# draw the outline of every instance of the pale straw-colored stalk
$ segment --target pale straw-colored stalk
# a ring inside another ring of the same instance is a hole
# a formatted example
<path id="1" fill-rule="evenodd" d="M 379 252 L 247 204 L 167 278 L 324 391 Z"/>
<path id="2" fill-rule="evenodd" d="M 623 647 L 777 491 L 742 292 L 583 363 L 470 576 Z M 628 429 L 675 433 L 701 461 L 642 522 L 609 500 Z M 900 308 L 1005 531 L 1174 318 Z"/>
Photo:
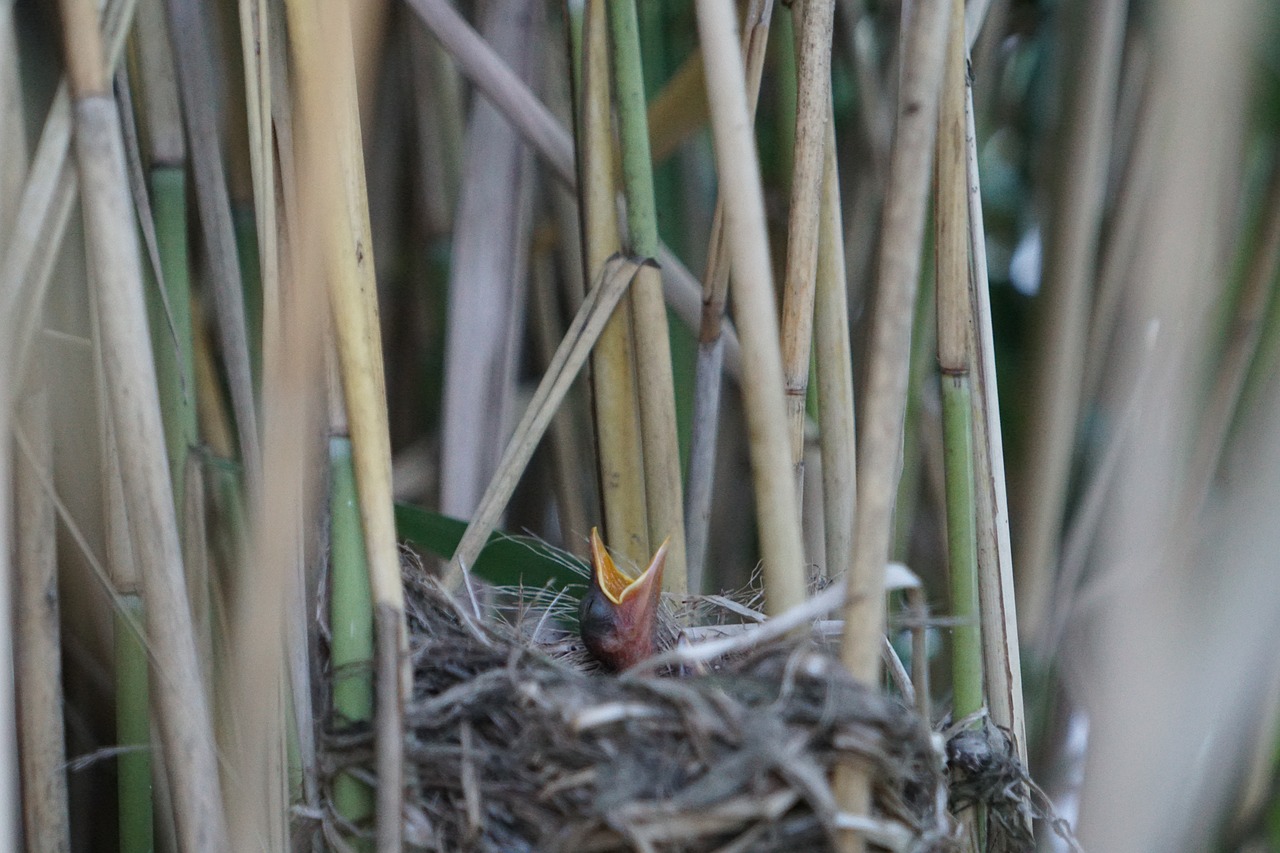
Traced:
<path id="1" fill-rule="evenodd" d="M 729 244 L 725 237 L 724 198 L 721 194 L 717 199 L 708 246 L 708 262 L 703 283 L 701 318 L 699 330 L 685 510 L 690 591 L 699 592 L 703 590 L 714 480 L 721 388 L 725 355 L 724 317 L 727 305 L 730 269 Z M 754 0 L 747 7 L 742 37 L 749 117 L 754 125 L 773 9 L 772 0 Z M 705 75 L 700 52 L 698 58 L 699 78 L 704 88 L 698 97 L 705 101 Z"/>
<path id="2" fill-rule="evenodd" d="M 993 721 L 1012 735 L 1020 761 L 1027 763 L 1026 726 L 1009 520 L 1009 500 L 1007 492 L 992 322 L 971 85 L 966 77 L 965 121 L 968 192 L 969 244 L 975 320 L 973 342 L 977 350 L 972 359 L 976 381 L 974 429 L 976 499 L 978 534 L 978 589 L 982 619 L 984 670 L 988 706 Z"/>
<path id="3" fill-rule="evenodd" d="M 786 261 L 781 322 L 783 368 L 792 462 L 798 487 L 803 475 L 805 416 L 812 345 L 819 240 L 827 126 L 830 119 L 831 47 L 835 0 L 806 0 L 794 8 L 801 18 L 797 43 L 797 81 L 798 87 Z"/>
<path id="4" fill-rule="evenodd" d="M 853 515 L 856 502 L 856 443 L 853 383 L 846 268 L 834 126 L 829 104 L 825 146 L 814 316 L 814 341 L 818 396 L 819 441 L 822 460 L 825 573 L 830 576 L 844 570 L 851 561 Z"/>
<path id="5" fill-rule="evenodd" d="M 322 187 L 315 225 L 323 231 L 323 251 L 351 439 L 375 615 L 376 683 L 375 763 L 378 775 L 377 810 L 377 849 L 383 853 L 400 850 L 403 793 L 403 704 L 409 688 L 409 665 L 399 558 L 393 514 L 390 449 L 373 256 L 357 110 L 349 16 L 339 7 L 318 9 L 301 0 L 289 0 L 286 8 L 304 132 L 302 141 L 318 174 L 304 176 Z"/>
<path id="6" fill-rule="evenodd" d="M 158 663 L 152 686 L 172 786 L 179 834 L 184 850 L 226 850 L 226 833 L 208 697 L 202 684 L 187 594 L 171 484 L 165 460 L 163 430 L 142 290 L 141 265 L 126 181 L 122 136 L 114 101 L 110 97 L 95 3 L 65 0 L 62 6 L 68 49 L 68 75 L 75 106 L 76 150 L 83 193 L 88 254 L 93 271 L 106 382 L 135 559 L 141 568 L 143 590 L 147 603 L 147 634 Z"/>
<path id="7" fill-rule="evenodd" d="M 858 503 L 855 511 L 853 553 L 847 592 L 841 658 L 852 675 L 874 686 L 879 682 L 881 641 L 886 625 L 884 578 L 892 533 L 891 520 L 897 490 L 911 344 L 911 328 L 918 287 L 922 238 L 935 135 L 938 98 L 949 17 L 946 0 L 918 0 L 904 24 L 904 43 L 895 138 L 890 155 L 879 255 L 876 302 L 858 458 Z M 836 770 L 836 793 L 841 810 L 866 815 L 870 791 L 865 768 L 842 764 Z M 865 842 L 856 833 L 846 832 L 839 837 L 842 853 L 862 850 Z"/>
<path id="8" fill-rule="evenodd" d="M 724 200 L 725 227 L 734 273 L 731 279 L 738 323 L 745 343 L 743 354 L 743 390 L 751 442 L 750 450 L 762 552 L 766 611 L 778 615 L 803 602 L 806 596 L 803 545 L 788 441 L 781 352 L 760 176 L 748 105 L 745 75 L 733 8 L 713 0 L 701 0 L 697 5 L 698 27 L 703 49 L 720 187 Z"/>

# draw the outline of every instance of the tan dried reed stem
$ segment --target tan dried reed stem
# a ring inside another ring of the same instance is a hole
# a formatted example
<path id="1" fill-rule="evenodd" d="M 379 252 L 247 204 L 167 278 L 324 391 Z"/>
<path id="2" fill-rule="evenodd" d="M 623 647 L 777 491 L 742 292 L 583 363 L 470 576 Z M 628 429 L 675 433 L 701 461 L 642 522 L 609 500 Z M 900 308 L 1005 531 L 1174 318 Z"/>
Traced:
<path id="1" fill-rule="evenodd" d="M 814 339 L 818 396 L 819 439 L 822 462 L 824 528 L 825 532 L 825 572 L 830 576 L 845 570 L 852 558 L 852 532 L 857 490 L 855 412 L 848 302 L 848 293 L 834 125 L 829 104 L 825 146 L 814 317 Z"/>
<path id="2" fill-rule="evenodd" d="M 96 292 L 108 394 L 121 462 L 121 471 L 135 556 L 140 565 L 147 606 L 147 633 L 158 663 L 153 687 L 173 792 L 179 834 L 184 850 L 226 850 L 226 835 L 208 699 L 202 684 L 182 564 L 172 490 L 163 451 L 164 441 L 141 282 L 141 267 L 126 183 L 121 129 L 108 88 L 96 7 L 92 0 L 63 0 L 64 24 L 67 38 L 68 74 L 75 103 L 77 157 L 84 194 L 86 233 Z"/>
<path id="3" fill-rule="evenodd" d="M 724 235 L 724 198 L 721 194 L 717 199 L 708 246 L 708 263 L 702 287 L 702 302 L 689 455 L 685 514 L 690 591 L 702 591 L 713 493 L 715 457 L 718 429 L 721 384 L 725 354 L 725 320 L 730 270 L 729 244 Z M 772 0 L 754 0 L 747 6 L 742 38 L 749 117 L 754 124 L 773 8 Z M 698 78 L 704 89 L 697 96 L 705 102 L 705 74 L 700 53 L 695 55 L 698 62 Z"/>
<path id="4" fill-rule="evenodd" d="M 410 686 L 399 556 L 394 525 L 389 437 L 370 230 L 357 108 L 349 17 L 341 7 L 317 9 L 302 0 L 290 0 L 286 7 L 305 132 L 303 143 L 312 151 L 318 174 L 306 178 L 320 181 L 323 191 L 317 224 L 324 235 L 325 264 L 351 436 L 375 613 L 377 662 L 376 763 L 379 780 L 377 799 L 377 848 L 385 853 L 400 849 L 403 792 L 403 700 Z"/>
<path id="5" fill-rule="evenodd" d="M 797 496 L 803 475 L 805 408 L 808 389 L 813 328 L 823 179 L 826 160 L 824 153 L 830 109 L 831 47 L 835 0 L 806 0 L 798 6 L 801 22 L 798 43 L 798 94 L 782 318 L 782 356 L 792 464 L 795 470 Z"/>
<path id="6" fill-rule="evenodd" d="M 976 381 L 974 430 L 977 525 L 978 535 L 978 578 L 987 700 L 993 722 L 1011 732 L 1021 762 L 1027 763 L 1026 727 L 1009 521 L 1009 501 L 1007 493 L 992 322 L 973 105 L 972 88 L 966 76 L 965 122 L 968 189 L 969 244 L 975 320 L 973 340 L 976 351 L 972 359 Z"/>
<path id="7" fill-rule="evenodd" d="M 841 654 L 843 662 L 854 676 L 871 684 L 878 684 L 881 639 L 885 629 L 884 576 L 892 533 L 891 520 L 898 482 L 898 454 L 902 439 L 909 369 L 912 322 L 918 286 L 924 218 L 936 130 L 937 103 L 949 16 L 946 0 L 919 0 L 905 24 L 896 132 L 890 156 L 879 256 L 876 306 L 858 463 L 859 497 L 855 515 L 853 553 L 848 583 Z M 844 765 L 836 769 L 836 790 L 841 810 L 864 815 L 870 802 L 867 778 L 859 768 Z M 842 851 L 862 850 L 863 840 L 853 832 L 841 836 Z"/>
<path id="8" fill-rule="evenodd" d="M 632 304 L 626 299 L 617 306 L 592 355 L 592 384 L 600 491 L 606 533 L 611 547 L 637 566 L 645 566 L 652 553 L 648 525 L 634 344 Z M 585 279 L 591 281 L 607 259 L 620 249 L 616 200 L 614 144 L 605 0 L 588 0 L 584 13 L 583 34 L 581 132 L 581 218 L 585 250 Z"/>
<path id="9" fill-rule="evenodd" d="M 1045 622 L 1057 559 L 1072 455 L 1077 434 L 1095 265 L 1125 28 L 1127 4 L 1118 0 L 1094 0 L 1079 9 L 1078 49 L 1074 52 L 1075 84 L 1065 111 L 1064 141 L 1052 227 L 1046 234 L 1040 346 L 1035 358 L 1023 497 L 1018 543 L 1020 572 L 1019 607 L 1023 634 L 1034 638 Z"/>
<path id="10" fill-rule="evenodd" d="M 763 561 L 766 610 L 776 616 L 803 602 L 805 596 L 804 555 L 788 441 L 781 353 L 759 171 L 748 106 L 745 78 L 733 9 L 728 4 L 702 0 L 697 5 L 699 34 L 702 41 L 718 173 L 734 274 L 732 280 L 738 323 L 746 343 L 743 354 L 744 394 L 751 440 L 751 456 Z"/>

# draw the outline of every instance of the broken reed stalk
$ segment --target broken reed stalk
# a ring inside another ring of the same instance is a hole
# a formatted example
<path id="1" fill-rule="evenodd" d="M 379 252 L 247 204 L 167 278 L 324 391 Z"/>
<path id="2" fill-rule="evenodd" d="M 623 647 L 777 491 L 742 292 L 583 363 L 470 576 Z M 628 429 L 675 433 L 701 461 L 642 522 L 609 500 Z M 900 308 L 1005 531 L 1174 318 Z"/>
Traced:
<path id="1" fill-rule="evenodd" d="M 890 157 L 880 244 L 875 312 L 857 471 L 859 498 L 855 513 L 853 553 L 846 599 L 841 658 L 854 676 L 872 685 L 879 683 L 880 647 L 886 624 L 884 580 L 892 533 L 891 523 L 898 482 L 898 455 L 902 439 L 911 344 L 911 330 L 919 279 L 921 244 L 935 136 L 938 98 L 949 17 L 946 0 L 919 0 L 903 23 L 905 29 L 895 137 Z M 865 815 L 869 804 L 868 782 L 864 768 L 841 764 L 837 769 L 836 789 L 840 810 Z M 855 832 L 841 835 L 841 853 L 863 850 L 864 842 Z"/>
<path id="2" fill-rule="evenodd" d="M 140 566 L 147 605 L 147 634 L 157 660 L 157 675 L 152 686 L 172 789 L 182 849 L 196 851 L 228 849 L 208 698 L 202 682 L 186 588 L 171 485 L 163 454 L 164 435 L 142 291 L 141 265 L 126 184 L 122 135 L 114 101 L 110 96 L 95 3 L 90 0 L 63 0 L 61 5 L 66 35 L 68 75 L 75 104 L 76 148 L 82 186 L 88 251 L 96 292 L 108 397 L 121 460 L 121 472 L 135 556 Z"/>
<path id="3" fill-rule="evenodd" d="M 537 445 L 619 301 L 624 296 L 642 263 L 616 255 L 606 263 L 567 331 L 504 451 L 503 456 L 449 564 L 444 580 L 447 589 L 460 590 L 504 510 Z"/>
<path id="4" fill-rule="evenodd" d="M 666 309 L 662 294 L 661 273 L 655 266 L 640 269 L 630 295 L 632 309 L 649 538 L 650 543 L 669 541 L 662 587 L 681 596 L 688 592 L 681 472 L 677 434 L 674 385 Z M 641 257 L 657 257 L 659 245 L 652 165 L 649 144 L 646 105 L 635 0 L 612 0 L 608 6 L 623 181 L 631 252 Z"/>
<path id="5" fill-rule="evenodd" d="M 17 736 L 23 793 L 22 802 L 23 825 L 28 849 L 34 853 L 56 853 L 70 849 L 64 728 L 56 543 L 56 519 L 53 503 L 41 484 L 52 477 L 53 450 L 47 388 L 41 357 L 31 360 L 25 384 L 15 400 L 13 410 L 21 430 L 28 436 L 32 455 L 13 453 L 13 491 L 15 508 L 13 625 L 15 690 L 22 710 L 17 716 Z"/>
<path id="6" fill-rule="evenodd" d="M 806 595 L 805 566 L 795 483 L 792 475 L 783 387 L 783 369 L 760 176 L 748 106 L 745 77 L 732 6 L 712 0 L 699 0 L 696 11 L 703 51 L 719 182 L 733 271 L 732 284 L 738 323 L 743 340 L 743 390 L 751 441 L 750 450 L 762 552 L 766 611 L 779 615 L 804 601 Z"/>
<path id="7" fill-rule="evenodd" d="M 825 574 L 832 576 L 846 569 L 851 561 L 853 515 L 856 502 L 856 433 L 847 283 L 835 134 L 832 107 L 828 101 L 824 153 L 825 166 L 823 175 L 814 317 L 814 340 L 818 397 L 819 442 L 822 462 L 823 506 L 825 537 Z"/>
<path id="8" fill-rule="evenodd" d="M 729 244 L 725 236 L 724 197 L 718 194 L 708 245 L 708 262 L 703 282 L 688 469 L 685 517 L 690 591 L 702 592 L 705 573 L 706 550 L 709 534 L 725 344 L 724 317 L 727 305 L 730 270 Z M 752 0 L 747 7 L 742 36 L 743 63 L 745 67 L 749 122 L 754 124 L 773 8 L 773 0 Z M 698 81 L 704 89 L 696 96 L 705 102 L 705 72 L 700 52 L 689 59 L 697 59 Z"/>
<path id="9" fill-rule="evenodd" d="M 1043 322 L 1034 359 L 1026 463 L 1019 555 L 1020 575 L 1018 601 L 1024 635 L 1035 638 L 1046 623 L 1058 553 L 1073 450 L 1078 429 L 1083 371 L 1097 250 L 1125 30 L 1127 4 L 1118 0 L 1093 0 L 1078 9 L 1074 83 L 1064 109 L 1063 148 L 1051 225 L 1045 238 L 1043 288 L 1039 301 Z"/>
<path id="10" fill-rule="evenodd" d="M 1010 733 L 1020 762 L 1027 767 L 1026 725 L 1009 522 L 1009 503 L 1007 491 L 987 265 L 971 82 L 967 74 L 965 84 L 966 159 L 971 284 L 975 316 L 972 363 L 975 367 L 977 392 L 974 405 L 975 485 L 978 538 L 978 595 L 982 622 L 983 666 L 988 705 L 993 722 Z"/>
<path id="11" fill-rule="evenodd" d="M 812 343 L 823 180 L 825 165 L 826 128 L 830 112 L 831 56 L 834 0 L 806 0 L 795 8 L 801 16 L 798 41 L 797 105 L 783 303 L 781 322 L 783 369 L 792 461 L 798 497 L 802 493 L 805 420 Z"/>
<path id="12" fill-rule="evenodd" d="M 334 434 L 329 443 L 330 579 L 330 657 L 333 670 L 333 706 L 338 728 L 372 723 L 374 714 L 374 637 L 373 614 L 364 538 L 359 511 L 350 438 Z M 355 826 L 362 826 L 374 813 L 374 793 L 367 784 L 349 773 L 342 773 L 333 782 L 334 805 L 338 815 Z"/>
<path id="13" fill-rule="evenodd" d="M 974 486 L 973 412 L 970 337 L 973 311 L 971 306 L 966 162 L 964 18 L 963 0 L 951 0 L 950 24 L 938 118 L 937 155 L 935 163 L 935 202 L 938 350 L 943 407 L 943 441 L 945 468 L 948 569 L 953 619 L 952 638 L 953 720 L 976 714 L 983 708 L 982 642 L 977 589 L 977 539 Z"/>
<path id="14" fill-rule="evenodd" d="M 647 511 L 636 364 L 632 300 L 623 300 L 614 311 L 593 352 L 591 378 L 601 500 L 605 530 L 611 547 L 636 566 L 646 566 L 652 553 Z M 582 103 L 580 114 L 580 206 L 584 248 L 584 280 L 592 281 L 605 262 L 621 248 L 616 200 L 614 146 L 605 0 L 588 0 L 583 14 Z"/>
<path id="15" fill-rule="evenodd" d="M 377 849 L 383 853 L 400 850 L 403 794 L 403 705 L 410 681 L 399 557 L 393 515 L 389 435 L 370 228 L 357 107 L 349 16 L 340 8 L 315 9 L 302 0 L 288 0 L 286 8 L 307 145 L 314 147 L 315 166 L 328 172 L 307 179 L 321 181 L 328 189 L 318 218 L 324 234 L 325 265 L 350 432 L 374 609 L 377 666 L 376 759 L 379 780 L 377 799 Z"/>

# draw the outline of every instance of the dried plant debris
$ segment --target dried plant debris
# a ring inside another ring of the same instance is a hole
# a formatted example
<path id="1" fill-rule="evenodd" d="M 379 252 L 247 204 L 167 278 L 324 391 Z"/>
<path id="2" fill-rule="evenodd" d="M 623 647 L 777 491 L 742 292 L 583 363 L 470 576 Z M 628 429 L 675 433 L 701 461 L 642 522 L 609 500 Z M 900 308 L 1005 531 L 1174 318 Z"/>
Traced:
<path id="1" fill-rule="evenodd" d="M 1048 797 L 1030 777 L 1017 758 L 1008 733 L 986 720 L 980 728 L 963 728 L 947 740 L 946 751 L 950 785 L 950 807 L 954 814 L 979 804 L 986 808 L 987 816 L 987 849 L 996 853 L 1015 853 L 1036 849 L 1031 829 L 1033 821 L 1042 820 L 1076 853 L 1081 850 L 1068 824 L 1056 817 Z"/>
<path id="2" fill-rule="evenodd" d="M 433 581 L 416 572 L 407 580 L 415 690 L 406 710 L 406 849 L 425 851 L 777 851 L 834 849 L 833 838 L 840 820 L 828 779 L 836 762 L 858 761 L 873 771 L 875 813 L 864 832 L 876 848 L 906 851 L 958 850 L 958 825 L 948 810 L 950 790 L 942 741 L 914 711 L 893 697 L 872 693 L 849 677 L 824 648 L 821 633 L 748 645 L 702 669 L 605 675 L 595 672 L 565 620 L 577 602 L 529 591 L 517 596 L 487 593 L 451 598 Z M 348 732 L 328 737 L 327 773 L 348 770 L 368 779 L 373 757 L 369 732 Z M 674 622 L 668 621 L 668 643 L 675 639 Z"/>

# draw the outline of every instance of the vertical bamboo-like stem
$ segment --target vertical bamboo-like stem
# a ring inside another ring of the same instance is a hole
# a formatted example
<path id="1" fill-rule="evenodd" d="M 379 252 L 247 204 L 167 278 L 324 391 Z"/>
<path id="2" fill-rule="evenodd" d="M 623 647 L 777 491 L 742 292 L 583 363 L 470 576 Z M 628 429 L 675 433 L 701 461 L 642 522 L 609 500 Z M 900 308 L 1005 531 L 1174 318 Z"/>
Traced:
<path id="1" fill-rule="evenodd" d="M 318 9 L 301 0 L 289 0 L 286 6 L 301 98 L 305 144 L 313 147 L 317 167 L 337 171 L 315 176 L 328 187 L 318 219 L 323 228 L 329 289 L 351 437 L 376 623 L 377 685 L 376 762 L 379 780 L 377 799 L 377 848 L 385 853 L 399 850 L 403 793 L 402 726 L 408 675 L 400 566 L 394 527 L 389 439 L 370 231 L 358 121 L 349 18 L 342 7 Z"/>
<path id="2" fill-rule="evenodd" d="M 978 588 L 982 627 L 984 667 L 987 699 L 993 722 L 1011 732 L 1020 761 L 1027 763 L 1027 751 L 1021 663 L 1009 527 L 1009 514 L 986 257 L 972 91 L 966 74 L 966 159 L 968 182 L 969 247 L 971 254 L 971 284 L 975 309 L 974 345 L 977 353 L 971 359 L 976 376 L 974 432 L 975 456 L 975 491 L 978 532 Z"/>
<path id="3" fill-rule="evenodd" d="M 374 707 L 373 665 L 375 661 L 373 613 L 363 531 L 360 518 L 350 440 L 344 437 L 332 437 L 329 443 L 330 545 L 331 586 L 330 613 L 332 665 L 334 669 L 333 704 L 338 727 L 372 722 Z M 345 772 L 334 780 L 334 805 L 339 815 L 357 827 L 372 817 L 374 810 L 373 791 L 362 781 Z"/>
<path id="4" fill-rule="evenodd" d="M 645 477 L 646 500 L 650 543 L 669 540 L 663 588 L 682 595 L 688 590 L 680 458 L 676 427 L 675 396 L 666 310 L 662 295 L 661 271 L 645 266 L 638 275 L 631 292 Z M 632 252 L 642 257 L 657 257 L 659 241 L 635 0 L 614 0 L 608 4 L 613 53 L 615 91 L 619 125 L 623 187 L 627 203 L 627 224 Z"/>
<path id="5" fill-rule="evenodd" d="M 784 293 L 781 322 L 783 367 L 792 460 L 798 488 L 802 478 L 804 443 L 805 408 L 809 378 L 825 157 L 826 131 L 830 110 L 831 47 L 835 0 L 806 0 L 797 7 L 801 18 L 798 52 L 798 90 Z"/>
<path id="6" fill-rule="evenodd" d="M 856 477 L 854 400 L 846 270 L 834 125 L 828 105 L 820 220 L 820 233 L 814 313 L 814 340 L 818 389 L 819 437 L 822 463 L 826 574 L 833 575 L 844 570 L 851 561 L 853 513 L 856 501 Z"/>
<path id="7" fill-rule="evenodd" d="M 592 357 L 592 386 L 602 508 L 609 545 L 637 566 L 645 566 L 651 554 L 634 342 L 632 300 L 621 301 L 603 332 Z M 604 0 L 588 0 L 584 13 L 583 38 L 581 132 L 581 215 L 584 243 L 584 280 L 591 282 L 606 260 L 620 249 L 616 195 L 606 11 Z"/>
<path id="8" fill-rule="evenodd" d="M 939 109 L 935 186 L 938 352 L 942 386 L 948 558 L 952 613 L 956 623 L 952 630 L 953 718 L 962 719 L 983 708 L 982 642 L 978 600 L 971 360 L 971 308 L 966 160 L 964 13 L 963 0 L 952 0 L 950 28 Z"/>
<path id="9" fill-rule="evenodd" d="M 750 450 L 763 558 L 766 610 L 776 615 L 802 602 L 805 596 L 804 555 L 788 441 L 781 353 L 759 171 L 747 101 L 745 78 L 732 6 L 712 0 L 698 0 L 697 9 L 699 33 L 703 47 L 718 173 L 733 270 L 732 284 L 738 324 L 743 341 L 743 389 L 752 441 Z"/>
<path id="10" fill-rule="evenodd" d="M 1053 227 L 1047 232 L 1041 312 L 1044 319 L 1042 344 L 1035 362 L 1026 460 L 1019 542 L 1019 610 L 1024 634 L 1035 637 L 1045 621 L 1056 561 L 1071 459 L 1076 438 L 1099 226 L 1101 220 L 1111 129 L 1114 119 L 1127 4 L 1121 0 L 1093 0 L 1081 7 L 1075 83 L 1064 113 L 1064 145 Z"/>
<path id="11" fill-rule="evenodd" d="M 14 679 L 22 711 L 18 716 L 18 737 L 23 787 L 23 822 L 28 848 L 33 853 L 56 853 L 70 849 L 65 760 L 55 516 L 52 500 L 41 484 L 52 475 L 53 453 L 46 386 L 39 357 L 29 369 L 26 387 L 14 406 L 18 422 L 34 455 L 14 453 L 14 494 L 16 507 L 14 597 Z"/>
<path id="12" fill-rule="evenodd" d="M 919 0 L 903 23 L 905 30 L 895 140 L 891 150 L 879 255 L 879 269 L 866 398 L 858 459 L 858 504 L 855 511 L 853 553 L 848 582 L 841 656 L 850 673 L 872 685 L 878 683 L 881 639 L 885 629 L 884 576 L 891 534 L 891 518 L 898 480 L 898 451 L 902 439 L 911 343 L 911 329 L 919 276 L 922 235 L 936 128 L 937 104 L 949 16 L 946 0 Z M 836 793 L 841 809 L 864 814 L 869 804 L 869 785 L 864 769 L 844 764 L 836 769 Z M 863 850 L 863 840 L 855 833 L 844 833 L 840 840 L 842 852 Z"/>
<path id="13" fill-rule="evenodd" d="M 67 36 L 68 72 L 75 104 L 77 155 L 85 204 L 86 235 L 96 289 L 108 392 L 121 460 L 121 471 L 136 559 L 140 564 L 147 605 L 147 633 L 159 664 L 153 684 L 183 850 L 227 850 L 210 712 L 197 655 L 182 563 L 171 483 L 165 466 L 163 429 L 141 285 L 141 266 L 126 185 L 122 136 L 114 101 L 109 97 L 95 3 L 90 0 L 63 0 L 64 22 Z"/>
<path id="14" fill-rule="evenodd" d="M 717 199 L 708 248 L 708 265 L 704 276 L 689 457 L 685 515 L 690 591 L 699 592 L 703 587 L 713 488 L 721 383 L 725 350 L 724 317 L 728 295 L 730 268 L 729 242 L 725 238 L 724 198 L 721 194 Z M 773 8 L 772 0 L 753 0 L 747 8 L 742 37 L 749 121 L 754 124 Z M 699 53 L 697 81 L 705 91 L 705 70 Z"/>

